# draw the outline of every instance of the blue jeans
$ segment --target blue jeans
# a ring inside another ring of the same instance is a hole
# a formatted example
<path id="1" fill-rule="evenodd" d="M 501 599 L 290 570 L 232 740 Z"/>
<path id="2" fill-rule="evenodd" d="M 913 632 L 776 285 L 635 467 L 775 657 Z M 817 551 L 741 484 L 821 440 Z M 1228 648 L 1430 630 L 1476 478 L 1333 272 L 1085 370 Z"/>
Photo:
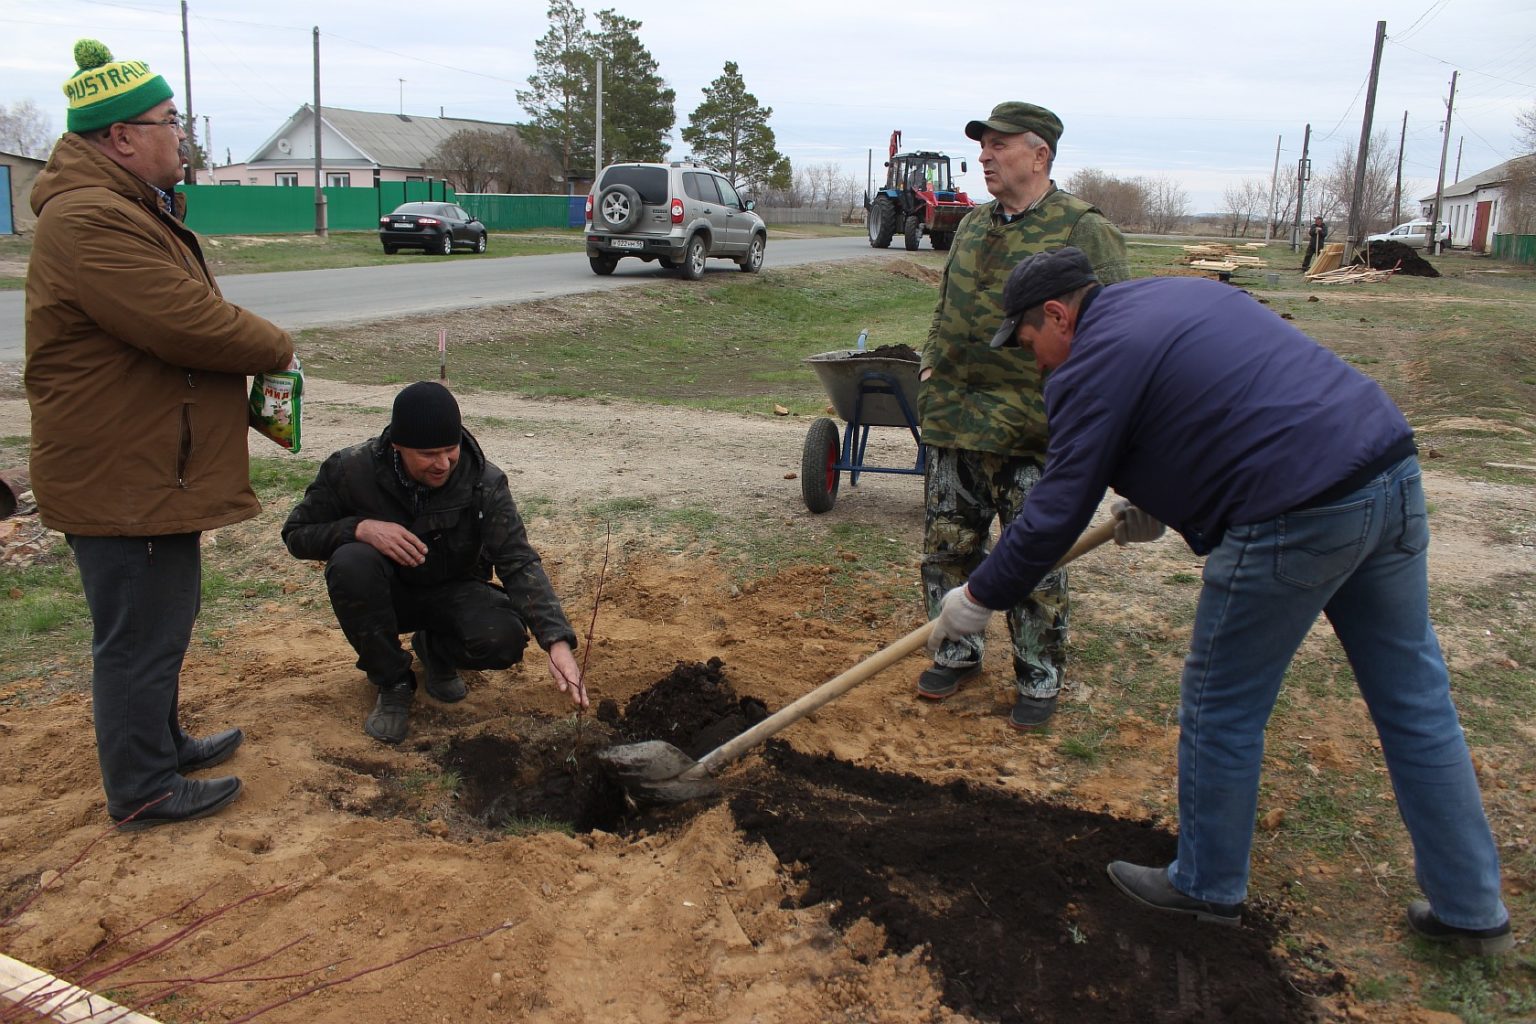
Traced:
<path id="1" fill-rule="evenodd" d="M 1239 903 L 1245 898 L 1266 728 L 1286 669 L 1320 612 L 1326 614 L 1345 651 L 1377 731 L 1402 818 L 1413 841 L 1417 878 L 1438 919 L 1451 926 L 1476 929 L 1501 926 L 1509 916 L 1500 899 L 1499 865 L 1466 742 L 1451 699 L 1448 673 L 1429 618 L 1427 576 L 1428 529 L 1419 463 L 1412 455 L 1364 487 L 1338 501 L 1281 515 L 1266 522 L 1230 528 L 1208 559 L 1182 683 L 1179 754 L 1179 830 L 1177 859 L 1167 868 L 1172 885 L 1190 896 L 1219 903 Z"/>

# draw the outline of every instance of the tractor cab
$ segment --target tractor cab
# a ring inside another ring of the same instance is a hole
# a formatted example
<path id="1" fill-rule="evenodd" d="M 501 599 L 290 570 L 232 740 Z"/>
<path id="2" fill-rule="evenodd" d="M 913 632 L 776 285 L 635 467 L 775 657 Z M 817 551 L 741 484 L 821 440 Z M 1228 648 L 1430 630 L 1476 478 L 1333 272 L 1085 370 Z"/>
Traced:
<path id="1" fill-rule="evenodd" d="M 917 249 L 926 234 L 935 249 L 948 249 L 960 220 L 975 205 L 966 194 L 955 189 L 950 158 L 942 153 L 926 151 L 900 152 L 901 134 L 899 130 L 891 134 L 885 184 L 872 196 L 867 196 L 865 203 L 870 242 L 873 247 L 887 248 L 895 234 L 902 234 L 908 251 Z M 966 165 L 962 160 L 959 171 L 965 173 Z"/>

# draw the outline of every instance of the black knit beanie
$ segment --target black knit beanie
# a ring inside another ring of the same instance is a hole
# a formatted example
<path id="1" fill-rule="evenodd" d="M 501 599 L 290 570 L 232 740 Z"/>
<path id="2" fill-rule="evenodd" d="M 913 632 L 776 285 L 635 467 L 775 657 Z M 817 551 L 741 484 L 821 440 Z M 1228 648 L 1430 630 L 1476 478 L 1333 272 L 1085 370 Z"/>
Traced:
<path id="1" fill-rule="evenodd" d="M 390 441 L 403 447 L 415 449 L 431 449 L 451 447 L 461 443 L 462 425 L 460 411 L 455 399 L 446 387 L 436 382 L 424 381 L 410 384 L 398 394 L 394 402 L 390 427 Z"/>

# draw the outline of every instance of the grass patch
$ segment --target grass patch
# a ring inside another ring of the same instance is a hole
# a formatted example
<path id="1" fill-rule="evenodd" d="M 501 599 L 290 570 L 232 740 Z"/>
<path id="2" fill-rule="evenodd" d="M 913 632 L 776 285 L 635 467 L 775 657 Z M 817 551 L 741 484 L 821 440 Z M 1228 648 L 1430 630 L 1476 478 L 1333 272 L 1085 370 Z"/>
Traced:
<path id="1" fill-rule="evenodd" d="M 511 837 L 522 837 L 547 832 L 557 832 L 567 835 L 574 835 L 574 826 L 569 822 L 541 815 L 525 817 L 514 817 L 505 822 L 501 827 L 502 834 Z"/>

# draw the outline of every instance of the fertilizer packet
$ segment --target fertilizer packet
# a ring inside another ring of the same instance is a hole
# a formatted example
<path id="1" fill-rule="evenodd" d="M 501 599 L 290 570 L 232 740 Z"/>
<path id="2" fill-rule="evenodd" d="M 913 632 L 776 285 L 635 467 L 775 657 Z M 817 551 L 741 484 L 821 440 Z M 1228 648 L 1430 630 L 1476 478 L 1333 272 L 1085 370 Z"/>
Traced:
<path id="1" fill-rule="evenodd" d="M 301 446 L 301 417 L 303 382 L 303 371 L 296 357 L 292 369 L 262 373 L 254 377 L 249 399 L 249 423 L 256 431 L 270 439 L 289 452 L 298 453 Z"/>

